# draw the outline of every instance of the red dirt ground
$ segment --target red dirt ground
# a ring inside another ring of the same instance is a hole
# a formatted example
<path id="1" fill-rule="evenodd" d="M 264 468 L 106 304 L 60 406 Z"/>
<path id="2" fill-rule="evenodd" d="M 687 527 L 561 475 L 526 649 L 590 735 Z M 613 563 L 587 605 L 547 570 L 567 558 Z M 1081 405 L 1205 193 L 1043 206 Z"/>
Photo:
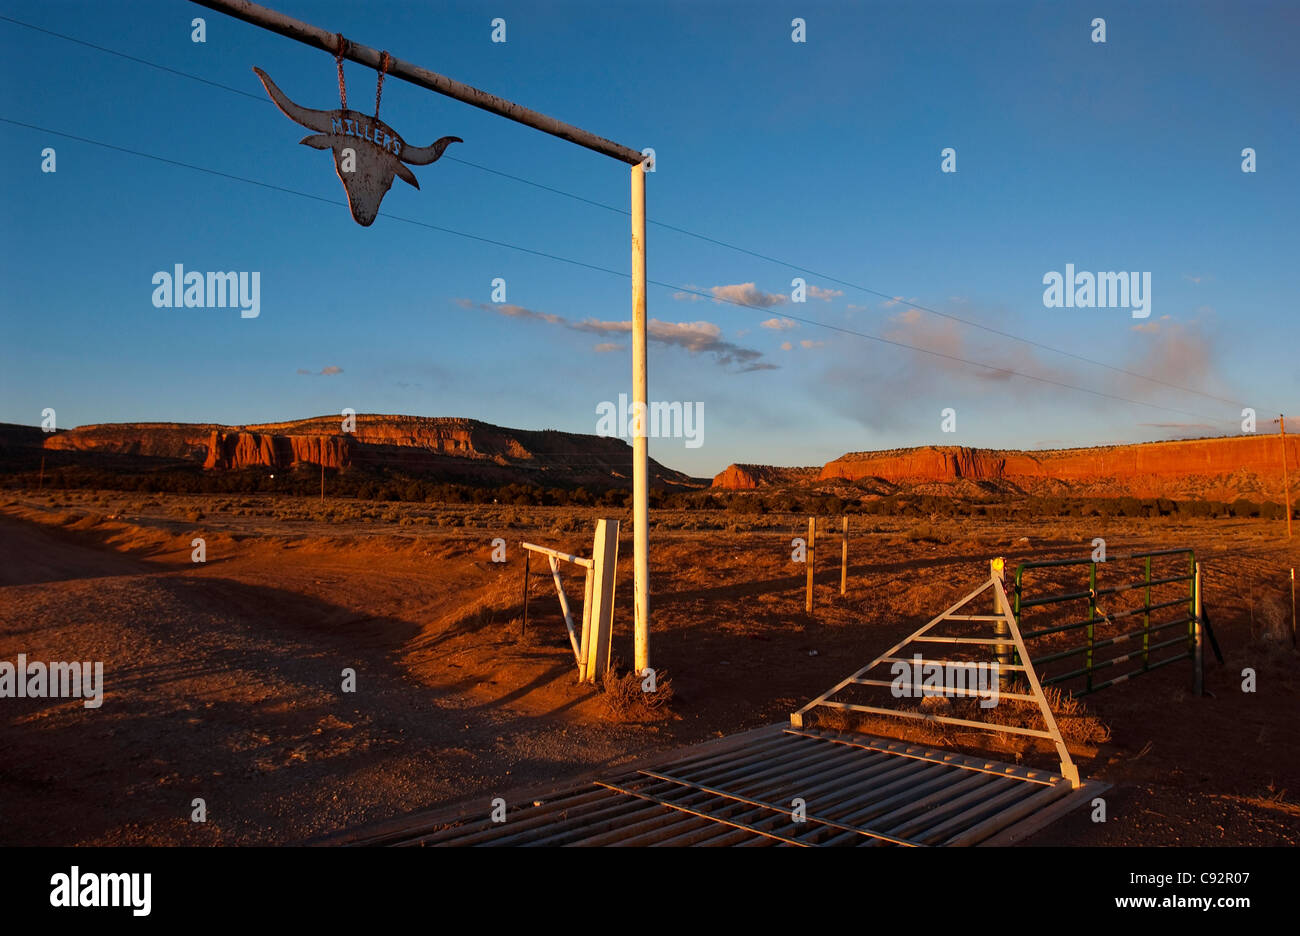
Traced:
<path id="1" fill-rule="evenodd" d="M 768 516 L 747 523 L 721 513 L 664 515 L 652 533 L 653 662 L 675 690 L 668 716 L 644 723 L 614 721 L 597 689 L 578 684 L 550 581 L 535 579 L 528 636 L 520 634 L 522 539 L 588 554 L 593 510 L 577 518 L 558 508 L 427 508 L 423 526 L 402 525 L 415 507 L 366 504 L 343 522 L 319 519 L 309 501 L 27 492 L 0 506 L 0 660 L 103 660 L 106 688 L 104 707 L 87 711 L 78 700 L 0 699 L 0 844 L 236 844 L 301 842 L 467 798 L 489 798 L 704 739 L 775 722 L 859 667 L 984 580 L 988 558 L 1085 557 L 1094 536 L 1106 536 L 1112 554 L 1144 547 L 1194 546 L 1205 570 L 1205 597 L 1227 664 L 1207 666 L 1207 698 L 1192 699 L 1190 664 L 1176 664 L 1087 698 L 1088 707 L 1113 732 L 1109 742 L 1075 756 L 1084 775 L 1112 783 L 1104 825 L 1079 810 L 1032 839 L 1045 844 L 1300 844 L 1300 711 L 1286 569 L 1299 562 L 1277 522 L 1053 519 L 1026 528 L 984 519 L 931 522 L 925 540 L 904 520 L 855 520 L 848 597 L 838 596 L 838 537 L 819 559 L 816 615 L 803 614 L 803 566 L 790 562 L 790 541 L 807 519 Z M 615 653 L 630 659 L 630 542 L 620 549 Z M 1258 692 L 1242 693 L 1240 672 L 1249 665 L 1258 673 Z M 508 563 L 489 561 L 495 536 L 508 540 Z M 207 540 L 207 563 L 191 563 L 191 539 Z M 189 821 L 195 796 L 206 800 L 207 823 Z M 357 692 L 339 691 L 345 666 L 357 671 Z M 576 606 L 582 595 L 575 575 L 568 593 Z"/>

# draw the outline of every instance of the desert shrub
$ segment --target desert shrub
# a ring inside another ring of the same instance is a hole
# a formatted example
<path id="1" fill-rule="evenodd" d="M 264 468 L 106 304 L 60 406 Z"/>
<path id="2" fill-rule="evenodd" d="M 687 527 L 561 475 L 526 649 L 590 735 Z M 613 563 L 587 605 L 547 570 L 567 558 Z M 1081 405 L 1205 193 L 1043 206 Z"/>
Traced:
<path id="1" fill-rule="evenodd" d="M 1257 607 L 1257 618 L 1252 618 L 1252 636 L 1256 636 L 1255 627 L 1255 620 L 1261 625 L 1257 638 L 1282 644 L 1291 644 L 1291 628 L 1289 604 L 1282 594 L 1266 593 L 1260 597 Z"/>
<path id="2" fill-rule="evenodd" d="M 1111 729 L 1087 708 L 1086 704 L 1078 698 L 1053 686 L 1044 688 L 1044 695 L 1055 718 L 1064 740 L 1069 744 L 1100 744 L 1109 741 L 1111 736 Z"/>
<path id="3" fill-rule="evenodd" d="M 1270 501 L 1261 504 L 1261 516 L 1271 520 L 1282 520 L 1286 519 L 1286 510 L 1284 505 Z"/>
<path id="4" fill-rule="evenodd" d="M 1230 515 L 1234 517 L 1259 517 L 1261 513 L 1260 505 L 1244 498 L 1239 498 L 1230 505 Z"/>
<path id="5" fill-rule="evenodd" d="M 823 516 L 830 515 L 839 515 L 843 513 L 844 507 L 844 502 L 839 496 L 833 495 L 828 495 L 818 499 L 816 505 L 816 512 Z"/>
<path id="6" fill-rule="evenodd" d="M 1214 515 L 1213 505 L 1209 502 L 1201 500 L 1179 501 L 1178 508 L 1179 516 L 1185 516 L 1191 518 L 1207 518 Z"/>
<path id="7" fill-rule="evenodd" d="M 620 507 L 631 506 L 630 502 L 631 496 L 630 492 L 625 489 L 609 489 L 602 493 L 599 498 L 598 506 L 607 507 Z"/>
<path id="8" fill-rule="evenodd" d="M 1122 517 L 1137 517 L 1142 516 L 1142 510 L 1141 505 L 1136 498 L 1129 496 L 1120 497 L 1115 506 L 1115 515 Z"/>
<path id="9" fill-rule="evenodd" d="M 663 717 L 675 692 L 665 671 L 655 671 L 656 691 L 652 693 L 643 691 L 643 679 L 633 672 L 618 675 L 618 666 L 610 666 L 605 672 L 603 678 L 603 699 L 608 715 L 616 721 L 646 721 Z"/>
<path id="10" fill-rule="evenodd" d="M 951 535 L 929 523 L 922 523 L 911 527 L 905 534 L 905 538 L 910 542 L 929 542 L 939 544 L 945 544 L 950 543 L 952 539 Z"/>
<path id="11" fill-rule="evenodd" d="M 764 505 L 768 510 L 787 513 L 803 513 L 803 505 L 798 497 L 788 492 L 782 492 L 770 495 L 764 498 Z"/>

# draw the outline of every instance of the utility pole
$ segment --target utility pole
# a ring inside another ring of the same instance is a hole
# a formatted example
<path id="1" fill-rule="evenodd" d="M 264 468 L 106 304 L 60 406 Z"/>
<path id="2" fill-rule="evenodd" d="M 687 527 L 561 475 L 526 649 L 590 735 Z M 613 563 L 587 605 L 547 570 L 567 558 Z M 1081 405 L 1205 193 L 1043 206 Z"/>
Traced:
<path id="1" fill-rule="evenodd" d="M 640 417 L 633 422 L 638 429 L 633 438 L 633 530 L 634 564 L 634 671 L 641 678 L 649 666 L 648 467 L 647 298 L 646 270 L 645 169 L 639 162 L 631 171 L 632 362 L 634 410 Z"/>
<path id="2" fill-rule="evenodd" d="M 648 467 L 646 346 L 647 334 L 645 224 L 645 154 L 468 85 L 267 8 L 244 0 L 192 0 L 192 2 L 329 53 L 340 61 L 344 58 L 391 76 L 542 131 L 631 165 L 633 407 L 641 412 L 641 433 L 633 439 L 634 601 L 634 662 L 638 675 L 649 665 Z"/>
<path id="3" fill-rule="evenodd" d="M 1287 458 L 1284 414 L 1280 414 L 1278 419 L 1274 421 L 1280 424 L 1280 436 L 1282 447 L 1282 458 L 1284 485 L 1284 495 L 1286 512 L 1288 541 L 1292 538 L 1291 504 L 1289 494 L 1289 478 Z"/>

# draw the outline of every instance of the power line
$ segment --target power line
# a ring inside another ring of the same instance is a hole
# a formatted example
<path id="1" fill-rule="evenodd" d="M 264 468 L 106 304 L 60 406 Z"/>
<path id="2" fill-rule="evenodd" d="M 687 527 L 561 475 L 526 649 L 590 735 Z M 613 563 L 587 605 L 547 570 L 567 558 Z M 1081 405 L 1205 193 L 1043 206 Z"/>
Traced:
<path id="1" fill-rule="evenodd" d="M 1246 406 L 1241 402 L 1178 384 L 1094 359 L 924 305 L 908 302 L 907 307 L 938 316 L 1046 351 L 1183 392 L 1235 406 Z M 793 262 L 770 256 L 668 223 L 648 219 L 652 225 L 788 268 L 891 301 L 902 301 L 893 295 L 807 268 Z M 179 76 L 187 78 L 263 103 L 271 103 L 267 98 L 230 86 L 12 18 L 0 15 L 1 20 Z M 447 154 L 443 159 L 470 167 L 586 204 L 626 216 L 630 214 L 628 210 Z"/>
<path id="2" fill-rule="evenodd" d="M 992 365 L 851 329 L 783 313 L 784 317 L 804 323 L 887 344 L 933 355 L 951 361 L 986 369 L 994 372 L 1036 381 L 1064 388 L 1092 394 L 1103 398 L 1163 409 L 1183 415 L 1208 420 L 1210 424 L 1232 420 L 1216 420 L 1214 417 L 1119 396 L 1007 368 Z M 696 289 L 673 287 L 668 284 L 649 280 L 656 285 L 677 289 L 681 291 L 736 304 L 766 312 L 771 311 L 762 307 L 714 296 Z"/>
<path id="3" fill-rule="evenodd" d="M 1044 350 L 1140 379 L 1235 406 L 1243 406 L 1243 403 L 1146 375 L 1048 345 L 946 312 L 913 302 L 904 302 L 898 297 L 864 286 L 804 267 L 791 261 L 772 257 L 702 234 L 664 222 L 649 220 L 652 225 L 754 257 L 841 285 L 942 317 Z M 452 157 L 455 161 L 481 170 L 625 216 L 629 214 L 628 210 L 600 202 L 502 171 Z"/>
<path id="4" fill-rule="evenodd" d="M 112 49 L 28 23 L 0 14 L 1 20 L 86 47 L 175 75 L 193 80 L 255 100 L 266 101 L 265 97 L 223 84 L 183 71 Z"/>
<path id="5" fill-rule="evenodd" d="M 892 339 L 811 319 L 790 315 L 786 317 L 813 326 L 823 328 L 994 372 L 1090 394 L 1098 397 L 1206 420 L 1211 424 L 1226 422 L 1206 415 L 1096 390 L 1032 374 L 977 361 Z M 155 161 L 208 174 L 229 180 L 241 182 L 335 206 L 347 207 L 345 202 L 225 172 L 23 122 L 0 116 L 1 122 Z M 518 245 L 437 225 L 416 219 L 381 212 L 385 218 L 507 249 L 623 278 L 631 278 L 629 273 Z M 692 288 L 655 280 L 648 280 L 649 284 L 679 292 L 685 292 L 769 314 L 771 309 L 738 300 L 716 296 Z"/>

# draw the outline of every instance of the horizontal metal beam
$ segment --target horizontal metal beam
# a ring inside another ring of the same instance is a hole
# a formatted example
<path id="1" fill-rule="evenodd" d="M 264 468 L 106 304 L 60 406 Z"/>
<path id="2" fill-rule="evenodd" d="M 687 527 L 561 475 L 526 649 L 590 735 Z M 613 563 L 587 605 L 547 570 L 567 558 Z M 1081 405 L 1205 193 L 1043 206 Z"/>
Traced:
<path id="1" fill-rule="evenodd" d="M 1023 570 L 1039 568 L 1048 568 L 1068 566 L 1093 564 L 1094 560 L 1090 558 L 1073 558 L 1069 559 L 1031 561 L 1020 563 L 1017 567 L 1017 578 Z M 1168 555 L 1185 555 L 1191 557 L 1194 551 L 1186 548 L 1171 548 L 1149 552 L 1124 555 L 1112 555 L 1105 561 L 1110 564 L 1128 560 L 1157 557 Z"/>
<path id="2" fill-rule="evenodd" d="M 1120 585 L 1096 589 L 1096 596 L 1117 594 L 1141 588 L 1153 587 L 1166 584 L 1180 582 L 1189 582 L 1193 580 L 1194 575 L 1178 575 L 1149 581 L 1141 580 Z"/>
<path id="3" fill-rule="evenodd" d="M 640 152 L 432 71 L 399 59 L 390 54 L 387 73 L 392 76 L 571 142 L 634 166 L 643 163 L 646 157 Z M 341 52 L 336 34 L 245 0 L 190 0 L 198 5 L 209 8 L 335 55 Z M 348 40 L 342 52 L 344 58 L 378 70 L 382 65 L 380 51 Z"/>
<path id="4" fill-rule="evenodd" d="M 553 558 L 576 564 L 589 569 L 594 568 L 594 559 L 587 559 L 545 547 L 521 541 L 521 548 L 546 555 Z"/>
<path id="5" fill-rule="evenodd" d="M 918 660 L 891 656 L 882 658 L 879 663 L 903 663 L 910 666 L 915 663 L 922 665 L 928 665 L 932 664 L 943 666 L 949 663 L 955 663 L 960 665 L 969 666 L 979 665 L 981 661 L 951 661 L 925 658 Z M 1004 664 L 999 661 L 999 669 L 1024 671 L 1025 667 L 1021 665 Z M 982 661 L 989 664 L 996 661 Z"/>
<path id="6" fill-rule="evenodd" d="M 1094 692 L 1127 680 L 1131 677 L 1137 676 L 1163 666 L 1193 657 L 1193 651 L 1188 651 L 1178 655 L 1150 664 L 1143 668 L 1114 678 L 1108 681 L 1093 685 L 1093 689 L 1077 693 L 1077 695 L 1087 695 L 1089 691 Z"/>
<path id="7" fill-rule="evenodd" d="M 1119 620 L 1175 606 L 1187 604 L 1188 599 L 1183 596 L 1172 600 L 1147 606 L 1140 605 L 1123 611 L 1105 614 L 1106 620 L 1112 623 Z M 1095 618 L 1091 620 L 1086 619 L 1031 631 L 1022 631 L 1022 638 L 1027 640 L 1065 631 L 1104 623 L 1101 619 Z"/>
<path id="8" fill-rule="evenodd" d="M 997 732 L 1005 732 L 1054 740 L 1054 736 L 1048 731 L 1018 727 L 997 723 L 983 722 L 902 710 L 832 701 L 820 701 L 817 705 L 844 710 L 891 716 L 896 716 L 938 723 L 955 725 Z"/>
<path id="9" fill-rule="evenodd" d="M 911 697 L 916 698 L 918 692 L 924 697 L 940 697 L 985 698 L 991 694 L 991 690 L 981 691 L 977 689 L 970 689 L 954 687 L 938 688 L 914 685 L 910 683 L 899 683 L 889 680 L 854 678 L 853 683 L 861 685 L 891 688 L 897 688 L 912 693 Z M 1037 698 L 1033 695 L 1003 691 L 998 691 L 999 699 L 1011 699 L 1036 702 Z"/>
<path id="10" fill-rule="evenodd" d="M 915 642 L 942 643 L 957 643 L 983 645 L 996 645 L 1007 644 L 1014 645 L 1015 641 L 1009 638 L 973 638 L 942 636 L 923 636 L 911 638 Z"/>
<path id="11" fill-rule="evenodd" d="M 906 742 L 875 737 L 868 735 L 834 735 L 819 730 L 799 731 L 787 728 L 784 733 L 801 737 L 822 739 L 836 744 L 908 758 L 920 759 L 936 764 L 1004 776 L 1035 783 L 1050 785 L 1062 779 L 1059 775 L 1037 769 L 1006 764 L 986 758 L 980 759 L 952 752 L 922 747 Z"/>
<path id="12" fill-rule="evenodd" d="M 745 796 L 719 788 L 696 783 L 691 780 L 642 768 L 639 773 L 657 779 L 704 792 L 713 796 L 786 815 L 793 815 L 793 810 L 780 804 L 772 803 Z M 918 843 L 863 827 L 848 825 L 823 817 L 808 815 L 804 821 L 871 838 L 885 841 L 896 845 L 916 847 Z"/>
<path id="13" fill-rule="evenodd" d="M 596 781 L 597 785 L 613 791 L 653 802 L 662 806 L 739 829 L 777 840 L 789 845 L 808 847 L 811 843 L 799 839 L 781 835 L 776 832 L 760 829 L 753 825 L 740 823 L 730 819 L 686 807 L 662 797 L 656 796 L 602 781 Z"/>

